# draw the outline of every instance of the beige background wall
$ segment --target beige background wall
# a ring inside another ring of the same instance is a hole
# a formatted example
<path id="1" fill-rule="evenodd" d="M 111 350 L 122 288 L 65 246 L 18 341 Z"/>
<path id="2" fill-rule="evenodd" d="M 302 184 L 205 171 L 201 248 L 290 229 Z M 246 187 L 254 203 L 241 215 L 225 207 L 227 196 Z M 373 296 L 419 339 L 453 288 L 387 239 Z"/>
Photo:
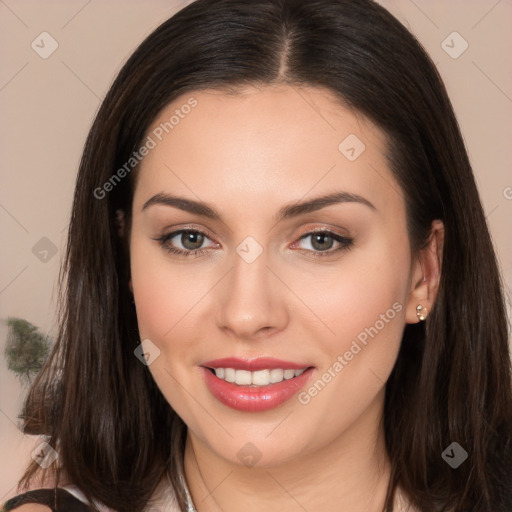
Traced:
<path id="1" fill-rule="evenodd" d="M 0 193 L 0 320 L 16 315 L 25 318 L 50 334 L 54 332 L 55 285 L 64 242 L 75 177 L 83 143 L 97 108 L 122 64 L 143 38 L 174 12 L 188 3 L 171 0 L 129 1 L 111 0 L 48 1 L 34 0 L 0 0 L 0 162 L 1 170 Z M 512 289 L 512 244 L 509 225 L 512 211 L 511 139 L 512 127 L 512 30 L 512 3 L 508 0 L 381 0 L 422 42 L 438 67 L 450 94 L 467 144 L 508 290 Z M 10 494 L 29 456 L 34 440 L 25 438 L 16 429 L 17 416 L 25 391 L 7 370 L 3 356 L 7 328 L 3 322 L 0 331 L 0 501 Z M 55 45 L 47 35 L 37 37 L 43 32 L 49 33 L 59 46 L 48 58 L 40 57 Z M 46 262 L 40 248 L 49 250 Z"/>

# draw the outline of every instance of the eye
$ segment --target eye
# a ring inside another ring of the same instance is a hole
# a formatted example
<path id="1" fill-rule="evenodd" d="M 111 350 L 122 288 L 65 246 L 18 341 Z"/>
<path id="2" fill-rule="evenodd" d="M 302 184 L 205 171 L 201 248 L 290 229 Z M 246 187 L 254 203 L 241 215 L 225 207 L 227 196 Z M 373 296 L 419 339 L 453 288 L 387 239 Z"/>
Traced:
<path id="1" fill-rule="evenodd" d="M 311 248 L 301 249 L 305 250 L 315 257 L 323 257 L 331 255 L 340 251 L 347 250 L 353 245 L 353 239 L 346 237 L 334 232 L 325 229 L 323 230 L 317 230 L 309 232 L 301 236 L 299 240 L 296 244 L 304 240 L 311 239 L 310 243 L 308 244 Z M 338 248 L 332 249 L 332 248 L 337 242 Z"/>
<path id="2" fill-rule="evenodd" d="M 202 253 L 207 252 L 207 248 L 201 248 L 201 247 L 205 240 L 210 238 L 206 234 L 198 230 L 188 229 L 184 229 L 172 232 L 155 239 L 161 244 L 164 249 L 171 253 L 186 256 L 194 256 Z M 173 245 L 177 242 L 181 243 L 184 248 L 182 249 Z M 176 239 L 175 243 L 172 239 Z"/>
<path id="3" fill-rule="evenodd" d="M 208 247 L 201 247 L 206 239 L 210 240 L 206 233 L 193 229 L 182 229 L 165 234 L 155 239 L 167 252 L 183 256 L 197 256 L 208 251 Z M 331 255 L 340 251 L 349 249 L 353 243 L 353 239 L 346 237 L 334 232 L 325 229 L 312 231 L 302 235 L 294 245 L 296 245 L 310 237 L 311 241 L 308 245 L 312 248 L 298 248 L 302 251 L 305 251 L 315 257 L 323 257 Z M 176 247 L 175 243 L 180 243 L 183 248 Z M 338 248 L 332 249 L 334 244 L 338 244 Z"/>

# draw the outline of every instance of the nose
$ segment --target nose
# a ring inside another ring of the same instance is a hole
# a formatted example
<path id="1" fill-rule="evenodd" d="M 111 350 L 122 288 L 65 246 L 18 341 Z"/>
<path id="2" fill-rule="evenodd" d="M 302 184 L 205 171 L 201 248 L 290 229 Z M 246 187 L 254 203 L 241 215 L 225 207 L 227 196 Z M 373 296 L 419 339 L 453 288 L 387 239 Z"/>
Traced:
<path id="1" fill-rule="evenodd" d="M 234 338 L 242 340 L 254 340 L 269 336 L 284 329 L 288 323 L 287 296 L 287 289 L 274 270 L 269 267 L 267 254 L 265 250 L 256 260 L 249 263 L 237 254 L 234 257 L 234 265 L 219 287 L 218 295 L 217 322 L 220 328 Z"/>

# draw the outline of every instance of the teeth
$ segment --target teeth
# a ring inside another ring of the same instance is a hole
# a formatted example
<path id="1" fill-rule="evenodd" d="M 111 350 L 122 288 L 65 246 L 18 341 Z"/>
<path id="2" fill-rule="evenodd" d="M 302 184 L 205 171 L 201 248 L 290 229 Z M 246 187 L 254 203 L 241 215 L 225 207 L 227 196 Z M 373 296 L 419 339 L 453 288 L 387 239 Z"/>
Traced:
<path id="1" fill-rule="evenodd" d="M 270 383 L 277 383 L 282 381 L 284 377 L 284 370 L 280 369 L 271 369 L 269 373 Z"/>
<path id="2" fill-rule="evenodd" d="M 235 373 L 235 383 L 238 385 L 251 385 L 252 383 L 252 376 L 250 371 L 242 370 L 236 370 Z"/>
<path id="3" fill-rule="evenodd" d="M 295 375 L 295 374 L 294 370 L 292 370 L 288 369 L 284 371 L 284 379 L 288 380 L 294 377 Z"/>
<path id="4" fill-rule="evenodd" d="M 236 370 L 232 368 L 215 368 L 215 376 L 228 382 L 246 386 L 250 385 L 255 386 L 264 386 L 281 382 L 281 381 L 291 379 L 300 375 L 307 369 L 305 368 L 297 370 L 289 369 L 285 370 L 281 369 L 268 369 L 251 372 L 246 370 Z"/>
<path id="5" fill-rule="evenodd" d="M 226 368 L 228 369 L 224 369 L 225 374 L 224 376 L 224 380 L 225 380 L 232 383 L 235 382 L 235 370 L 231 368 Z"/>
<path id="6" fill-rule="evenodd" d="M 270 374 L 269 370 L 261 370 L 252 373 L 251 382 L 251 384 L 256 385 L 262 386 L 263 385 L 268 385 L 270 382 Z"/>

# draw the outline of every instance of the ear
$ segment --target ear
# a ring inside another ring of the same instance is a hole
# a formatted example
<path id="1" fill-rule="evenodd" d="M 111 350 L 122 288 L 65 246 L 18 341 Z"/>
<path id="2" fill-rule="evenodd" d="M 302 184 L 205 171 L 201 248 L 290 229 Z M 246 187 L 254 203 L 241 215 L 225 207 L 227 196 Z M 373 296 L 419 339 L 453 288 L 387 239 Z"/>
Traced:
<path id="1" fill-rule="evenodd" d="M 444 223 L 440 220 L 433 220 L 431 228 L 431 233 L 426 247 L 423 248 L 415 259 L 413 263 L 410 288 L 406 308 L 406 323 L 410 324 L 417 323 L 421 321 L 417 313 L 417 306 L 422 305 L 422 313 L 427 316 L 433 306 L 438 290 L 442 267 L 442 259 L 444 239 Z"/>

